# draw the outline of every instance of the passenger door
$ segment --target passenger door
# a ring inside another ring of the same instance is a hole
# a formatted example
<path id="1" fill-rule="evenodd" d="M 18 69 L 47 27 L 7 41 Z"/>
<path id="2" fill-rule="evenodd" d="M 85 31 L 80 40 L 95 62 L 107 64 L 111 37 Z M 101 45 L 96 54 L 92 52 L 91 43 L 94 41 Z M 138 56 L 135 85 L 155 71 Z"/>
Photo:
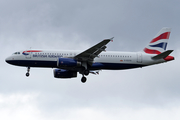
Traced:
<path id="1" fill-rule="evenodd" d="M 138 52 L 137 55 L 137 63 L 142 63 L 142 53 Z"/>

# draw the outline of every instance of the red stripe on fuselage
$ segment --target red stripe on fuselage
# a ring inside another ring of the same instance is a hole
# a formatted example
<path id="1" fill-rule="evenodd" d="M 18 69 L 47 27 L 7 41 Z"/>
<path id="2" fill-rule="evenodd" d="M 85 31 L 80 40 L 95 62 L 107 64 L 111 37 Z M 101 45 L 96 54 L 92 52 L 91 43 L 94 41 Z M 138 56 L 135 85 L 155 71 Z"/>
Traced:
<path id="1" fill-rule="evenodd" d="M 27 50 L 29 51 L 24 51 L 27 52 L 43 52 L 39 50 Z"/>
<path id="2" fill-rule="evenodd" d="M 170 32 L 166 32 L 153 39 L 150 43 L 152 43 L 162 39 L 169 39 Z"/>
<path id="3" fill-rule="evenodd" d="M 149 54 L 159 54 L 162 53 L 156 50 L 152 50 L 147 48 L 144 48 L 144 52 L 145 52 Z"/>

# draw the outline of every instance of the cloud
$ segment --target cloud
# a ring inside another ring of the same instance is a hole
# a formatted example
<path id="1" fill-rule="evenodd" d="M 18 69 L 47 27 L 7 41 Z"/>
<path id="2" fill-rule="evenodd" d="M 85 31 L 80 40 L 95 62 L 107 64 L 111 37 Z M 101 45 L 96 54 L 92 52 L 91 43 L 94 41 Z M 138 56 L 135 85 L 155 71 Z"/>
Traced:
<path id="1" fill-rule="evenodd" d="M 16 93 L 12 94 L 4 95 L 6 94 L 0 94 L 0 112 L 1 114 L 0 119 L 8 120 L 13 119 L 17 120 L 18 119 L 28 119 L 26 120 L 34 119 L 38 119 L 37 117 L 40 113 L 36 106 L 36 102 L 35 100 L 38 94 L 36 93 L 29 93 L 23 94 L 19 93 Z"/>
<path id="2" fill-rule="evenodd" d="M 37 97 L 38 99 L 40 93 L 30 93 L 26 94 L 16 93 L 15 94 L 3 95 L 5 94 L 0 94 L 0 107 L 1 105 L 0 112 L 1 114 L 0 118 L 3 119 L 8 120 L 12 119 L 17 120 L 25 119 L 29 120 L 34 119 L 34 120 L 39 119 L 47 120 L 52 119 L 56 120 L 59 119 L 63 119 L 67 120 L 72 119 L 76 120 L 83 119 L 88 119 L 86 120 L 95 119 L 103 119 L 107 120 L 114 119 L 116 120 L 121 119 L 137 119 L 137 120 L 146 118 L 147 120 L 154 119 L 166 119 L 164 120 L 172 119 L 176 119 L 180 117 L 178 113 L 179 113 L 180 109 L 179 104 L 172 107 L 173 106 L 165 108 L 167 109 L 161 108 L 156 108 L 149 106 L 150 107 L 141 108 L 121 107 L 117 107 L 113 109 L 111 108 L 88 107 L 67 108 L 64 108 L 66 109 L 60 107 L 59 110 L 52 112 L 43 113 L 40 109 L 38 105 L 38 102 Z"/>

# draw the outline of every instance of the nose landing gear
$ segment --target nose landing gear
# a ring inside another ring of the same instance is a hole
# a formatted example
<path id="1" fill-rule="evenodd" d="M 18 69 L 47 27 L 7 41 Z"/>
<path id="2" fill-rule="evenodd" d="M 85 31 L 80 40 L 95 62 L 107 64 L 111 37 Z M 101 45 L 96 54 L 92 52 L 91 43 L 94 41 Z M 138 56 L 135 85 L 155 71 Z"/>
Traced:
<path id="1" fill-rule="evenodd" d="M 28 77 L 30 75 L 29 70 L 30 72 L 30 67 L 28 67 L 27 70 L 26 76 Z"/>

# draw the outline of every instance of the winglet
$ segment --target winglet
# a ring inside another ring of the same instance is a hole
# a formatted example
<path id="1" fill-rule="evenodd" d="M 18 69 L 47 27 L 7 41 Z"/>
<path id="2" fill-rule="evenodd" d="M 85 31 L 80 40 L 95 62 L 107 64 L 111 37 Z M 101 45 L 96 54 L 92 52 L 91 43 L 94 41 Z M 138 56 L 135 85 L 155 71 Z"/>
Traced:
<path id="1" fill-rule="evenodd" d="M 114 37 L 112 37 L 111 39 L 110 37 L 111 42 L 113 42 Z"/>
<path id="2" fill-rule="evenodd" d="M 112 42 L 113 42 L 114 37 L 113 37 L 109 39 L 105 39 L 103 40 L 108 40 Z"/>

